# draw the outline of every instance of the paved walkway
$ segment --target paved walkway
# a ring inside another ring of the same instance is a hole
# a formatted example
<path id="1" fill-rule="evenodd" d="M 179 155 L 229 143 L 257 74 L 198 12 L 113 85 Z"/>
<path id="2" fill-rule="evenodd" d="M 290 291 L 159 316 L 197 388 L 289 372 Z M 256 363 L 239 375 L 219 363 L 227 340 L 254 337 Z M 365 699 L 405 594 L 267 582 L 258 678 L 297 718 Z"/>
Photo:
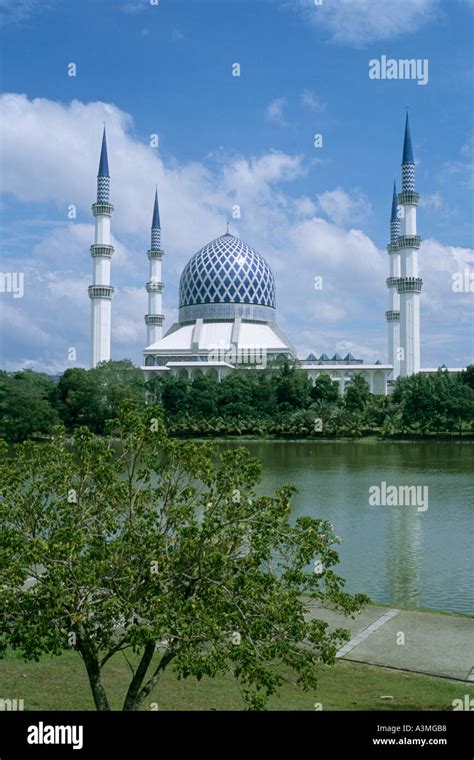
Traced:
<path id="1" fill-rule="evenodd" d="M 339 650 L 337 656 L 350 661 L 361 662 L 448 678 L 474 684 L 474 618 L 375 606 L 368 606 L 353 619 L 328 609 L 314 606 L 309 616 L 327 621 L 331 629 L 342 627 L 350 630 L 351 640 Z"/>

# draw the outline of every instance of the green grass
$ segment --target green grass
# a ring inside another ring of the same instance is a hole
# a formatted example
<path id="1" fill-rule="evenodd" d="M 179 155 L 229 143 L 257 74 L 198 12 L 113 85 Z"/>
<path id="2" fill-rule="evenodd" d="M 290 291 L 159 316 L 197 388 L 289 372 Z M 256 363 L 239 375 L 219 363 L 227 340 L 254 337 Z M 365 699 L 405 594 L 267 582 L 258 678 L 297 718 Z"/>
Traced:
<path id="1" fill-rule="evenodd" d="M 333 667 L 321 666 L 318 689 L 304 693 L 295 683 L 291 675 L 277 697 L 272 697 L 268 706 L 270 710 L 313 711 L 316 703 L 321 703 L 323 710 L 452 710 L 452 701 L 467 694 L 474 697 L 474 686 L 441 679 L 399 672 L 388 669 L 338 660 Z M 25 662 L 18 654 L 9 652 L 4 660 L 0 660 L 0 698 L 24 699 L 25 710 L 93 710 L 94 707 L 82 661 L 74 651 L 55 658 L 43 657 L 40 662 Z M 180 681 L 172 671 L 167 671 L 156 690 L 149 696 L 143 708 L 149 711 L 151 703 L 156 703 L 159 710 L 181 711 L 240 710 L 245 709 L 237 684 L 231 677 L 204 678 L 199 682 L 192 678 Z M 120 709 L 130 676 L 130 669 L 123 657 L 117 656 L 110 661 L 104 670 L 104 681 L 109 697 L 112 709 Z M 393 700 L 381 700 L 384 695 L 392 696 Z"/>

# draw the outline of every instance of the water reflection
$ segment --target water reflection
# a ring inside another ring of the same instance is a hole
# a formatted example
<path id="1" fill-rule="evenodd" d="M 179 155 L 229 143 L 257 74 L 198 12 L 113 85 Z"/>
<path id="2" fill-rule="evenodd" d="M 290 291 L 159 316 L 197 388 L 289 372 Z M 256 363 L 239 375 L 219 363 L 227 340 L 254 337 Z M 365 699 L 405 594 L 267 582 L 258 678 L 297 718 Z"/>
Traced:
<path id="1" fill-rule="evenodd" d="M 472 477 L 473 444 L 444 442 L 400 443 L 277 441 L 245 441 L 245 445 L 264 463 L 262 489 L 268 493 L 285 483 L 295 484 L 299 490 L 293 505 L 294 516 L 305 514 L 329 520 L 342 538 L 339 571 L 347 580 L 347 590 L 366 592 L 374 601 L 395 605 L 428 607 L 474 614 L 474 596 L 472 580 L 474 569 L 472 538 L 474 523 L 474 488 Z M 429 503 L 427 511 L 418 511 L 416 506 L 369 506 L 369 487 L 382 483 L 428 486 Z M 220 443 L 223 447 L 240 445 L 233 441 Z"/>

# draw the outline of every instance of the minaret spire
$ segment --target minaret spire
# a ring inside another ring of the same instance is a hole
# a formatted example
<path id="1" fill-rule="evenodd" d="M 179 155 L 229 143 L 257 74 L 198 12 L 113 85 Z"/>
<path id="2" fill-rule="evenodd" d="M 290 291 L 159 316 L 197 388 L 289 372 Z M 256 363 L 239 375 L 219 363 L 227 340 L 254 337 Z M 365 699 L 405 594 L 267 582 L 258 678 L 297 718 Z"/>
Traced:
<path id="1" fill-rule="evenodd" d="M 88 291 L 91 302 L 91 367 L 93 368 L 100 362 L 110 360 L 111 352 L 111 302 L 114 290 L 110 285 L 110 274 L 111 260 L 114 249 L 110 242 L 110 223 L 114 208 L 110 203 L 110 179 L 107 150 L 106 131 L 104 125 L 97 183 L 97 200 L 92 207 L 92 211 L 95 218 L 95 243 L 91 246 L 90 250 L 93 261 L 93 285 L 89 286 Z"/>
<path id="2" fill-rule="evenodd" d="M 108 159 L 107 143 L 106 134 L 106 129 L 104 125 L 101 149 L 98 174 L 97 179 L 97 203 L 109 203 L 110 187 L 110 177 Z"/>
<path id="3" fill-rule="evenodd" d="M 396 180 L 394 180 L 391 212 L 390 227 L 390 241 L 392 244 L 397 242 L 397 240 L 400 234 L 400 220 L 398 212 L 398 197 L 396 185 Z"/>
<path id="4" fill-rule="evenodd" d="M 409 115 L 407 110 L 406 117 L 402 161 L 402 191 L 415 192 L 415 164 L 409 122 Z"/>
<path id="5" fill-rule="evenodd" d="M 392 379 L 396 379 L 400 373 L 399 349 L 400 341 L 400 299 L 397 291 L 398 279 L 400 275 L 400 256 L 398 248 L 398 240 L 400 233 L 400 220 L 398 210 L 398 199 L 396 185 L 396 181 L 394 180 L 390 221 L 390 242 L 387 248 L 389 255 L 389 277 L 385 280 L 389 291 L 389 307 L 385 314 L 388 328 L 388 361 L 393 367 Z"/>
<path id="6" fill-rule="evenodd" d="M 145 317 L 145 322 L 147 326 L 147 347 L 162 339 L 162 326 L 164 321 L 164 317 L 162 313 L 162 293 L 164 289 L 164 285 L 161 281 L 161 262 L 165 252 L 161 248 L 161 228 L 157 188 L 156 187 L 154 201 L 151 230 L 151 247 L 148 252 L 149 266 L 149 280 L 146 285 L 148 296 L 148 313 Z"/>
<path id="7" fill-rule="evenodd" d="M 418 275 L 418 253 L 421 243 L 421 239 L 417 232 L 417 208 L 420 196 L 415 189 L 415 164 L 410 129 L 409 116 L 407 111 L 405 126 L 402 161 L 402 191 L 397 198 L 401 208 L 401 231 L 398 241 L 398 249 L 400 256 L 400 276 L 397 282 L 397 287 L 400 300 L 400 376 L 408 376 L 420 371 L 420 295 L 423 283 L 422 279 Z"/>
<path id="8" fill-rule="evenodd" d="M 151 249 L 158 250 L 160 249 L 161 241 L 161 229 L 159 208 L 157 187 L 156 186 L 151 230 Z"/>

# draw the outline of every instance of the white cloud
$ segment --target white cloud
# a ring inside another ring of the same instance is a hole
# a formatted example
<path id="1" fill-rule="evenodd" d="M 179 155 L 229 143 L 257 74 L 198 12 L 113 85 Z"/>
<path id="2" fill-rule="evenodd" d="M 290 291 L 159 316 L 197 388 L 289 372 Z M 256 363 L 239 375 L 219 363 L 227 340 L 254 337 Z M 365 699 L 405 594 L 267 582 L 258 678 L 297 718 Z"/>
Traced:
<path id="1" fill-rule="evenodd" d="M 51 4 L 40 0 L 0 0 L 0 28 L 9 24 L 21 22 L 28 20 L 34 13 L 48 8 Z"/>
<path id="2" fill-rule="evenodd" d="M 474 134 L 470 134 L 466 139 L 460 150 L 460 160 L 445 162 L 444 166 L 444 170 L 448 175 L 452 175 L 458 178 L 464 186 L 470 189 L 474 189 Z"/>
<path id="3" fill-rule="evenodd" d="M 125 3 L 119 4 L 117 9 L 123 13 L 130 15 L 134 15 L 142 13 L 150 9 L 151 6 L 149 2 L 144 2 L 144 0 L 127 0 Z"/>
<path id="4" fill-rule="evenodd" d="M 420 200 L 420 207 L 423 208 L 433 209 L 437 211 L 441 209 L 442 205 L 442 200 L 440 194 L 437 192 L 430 195 L 422 196 Z"/>
<path id="5" fill-rule="evenodd" d="M 368 43 L 395 38 L 401 35 L 413 34 L 421 27 L 435 18 L 440 7 L 440 0 L 403 0 L 403 2 L 392 2 L 388 0 L 339 0 L 332 2 L 325 1 L 322 5 L 315 5 L 314 0 L 297 0 L 297 6 L 310 21 L 328 31 L 333 41 L 358 46 Z"/>
<path id="6" fill-rule="evenodd" d="M 287 104 L 287 99 L 284 97 L 279 97 L 270 102 L 267 106 L 265 110 L 265 120 L 283 125 L 284 123 L 284 116 L 283 112 Z"/>
<path id="7" fill-rule="evenodd" d="M 371 204 L 368 198 L 359 191 L 356 190 L 350 195 L 339 187 L 334 190 L 322 193 L 317 196 L 320 207 L 329 217 L 333 221 L 339 225 L 343 225 L 348 224 L 352 225 L 368 217 L 372 212 Z"/>
<path id="8" fill-rule="evenodd" d="M 321 98 L 315 93 L 309 90 L 304 90 L 300 97 L 301 104 L 316 113 L 321 113 L 325 112 L 327 108 L 327 104 L 321 100 Z"/>

